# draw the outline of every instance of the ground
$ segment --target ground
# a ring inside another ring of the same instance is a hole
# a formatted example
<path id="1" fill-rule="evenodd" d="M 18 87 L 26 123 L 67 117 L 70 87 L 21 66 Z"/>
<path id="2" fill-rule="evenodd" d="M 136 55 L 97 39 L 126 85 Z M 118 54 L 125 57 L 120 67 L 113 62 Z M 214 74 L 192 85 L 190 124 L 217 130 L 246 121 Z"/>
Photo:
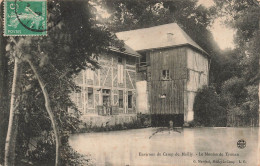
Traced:
<path id="1" fill-rule="evenodd" d="M 92 162 L 95 165 L 139 165 L 155 166 L 160 165 L 209 165 L 221 165 L 217 162 L 231 162 L 222 165 L 257 165 L 258 147 L 258 128 L 181 128 L 177 129 L 180 133 L 166 128 L 162 129 L 156 128 L 146 128 L 144 129 L 139 129 L 119 131 L 96 133 L 77 134 L 70 137 L 70 145 L 81 154 L 86 154 L 91 155 Z M 246 141 L 246 147 L 242 149 L 237 147 L 237 142 L 242 139 Z M 224 156 L 219 156 L 221 152 Z M 210 164 L 206 162 L 212 162 Z"/>

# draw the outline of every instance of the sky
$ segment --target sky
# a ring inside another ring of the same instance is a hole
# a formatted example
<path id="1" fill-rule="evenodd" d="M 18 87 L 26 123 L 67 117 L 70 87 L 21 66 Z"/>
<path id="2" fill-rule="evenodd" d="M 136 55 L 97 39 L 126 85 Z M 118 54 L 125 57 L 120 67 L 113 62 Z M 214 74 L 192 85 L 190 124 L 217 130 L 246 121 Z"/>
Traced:
<path id="1" fill-rule="evenodd" d="M 216 42 L 217 42 L 219 46 L 222 50 L 230 48 L 231 49 L 233 49 L 235 46 L 233 41 L 235 33 L 235 30 L 228 27 L 224 25 L 223 20 L 224 22 L 224 18 L 219 18 L 217 19 L 216 19 L 210 29 Z M 214 3 L 212 0 L 199 0 L 198 3 L 206 7 L 210 7 L 215 4 Z"/>

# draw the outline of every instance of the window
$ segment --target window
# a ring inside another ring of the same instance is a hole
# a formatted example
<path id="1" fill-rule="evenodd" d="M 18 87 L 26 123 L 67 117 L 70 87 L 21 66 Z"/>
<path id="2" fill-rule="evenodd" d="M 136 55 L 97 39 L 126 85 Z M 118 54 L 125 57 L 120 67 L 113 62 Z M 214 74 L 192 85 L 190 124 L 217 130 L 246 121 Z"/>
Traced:
<path id="1" fill-rule="evenodd" d="M 169 70 L 163 70 L 162 73 L 162 80 L 169 80 L 170 79 Z"/>
<path id="2" fill-rule="evenodd" d="M 148 52 L 143 52 L 145 53 L 141 53 L 141 55 L 139 59 L 139 66 L 149 66 L 150 64 L 150 53 Z"/>
<path id="3" fill-rule="evenodd" d="M 123 108 L 124 107 L 123 100 L 123 91 L 121 90 L 119 90 L 119 99 L 118 104 L 119 102 L 119 108 Z"/>
<path id="4" fill-rule="evenodd" d="M 102 89 L 102 94 L 106 96 L 109 96 L 110 94 L 110 89 Z"/>
<path id="5" fill-rule="evenodd" d="M 88 108 L 94 108 L 94 101 L 93 88 L 88 88 Z"/>
<path id="6" fill-rule="evenodd" d="M 141 54 L 140 61 L 140 66 L 144 66 L 148 64 L 147 63 L 146 54 L 144 53 L 145 54 Z"/>
<path id="7" fill-rule="evenodd" d="M 120 57 L 118 57 L 118 83 L 122 84 L 123 82 L 123 76 L 124 74 L 123 75 L 124 67 L 122 63 L 122 58 Z"/>
<path id="8" fill-rule="evenodd" d="M 104 106 L 110 106 L 111 105 L 110 100 L 110 89 L 102 89 L 103 103 Z"/>
<path id="9" fill-rule="evenodd" d="M 126 64 L 131 65 L 136 65 L 136 57 L 130 56 L 126 56 Z"/>
<path id="10" fill-rule="evenodd" d="M 121 63 L 122 65 L 123 61 L 122 57 L 118 57 L 118 63 Z"/>
<path id="11" fill-rule="evenodd" d="M 132 93 L 131 91 L 128 91 L 128 108 L 132 108 L 132 96 L 133 98 Z"/>

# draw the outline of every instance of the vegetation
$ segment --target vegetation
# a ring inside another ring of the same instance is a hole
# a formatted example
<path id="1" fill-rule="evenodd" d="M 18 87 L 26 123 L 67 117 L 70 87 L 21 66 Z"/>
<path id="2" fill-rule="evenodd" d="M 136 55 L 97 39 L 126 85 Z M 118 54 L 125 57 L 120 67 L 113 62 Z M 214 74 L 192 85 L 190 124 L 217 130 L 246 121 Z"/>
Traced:
<path id="1" fill-rule="evenodd" d="M 215 1 L 219 17 L 225 15 L 227 19 L 225 24 L 237 30 L 235 41 L 236 49 L 230 52 L 229 62 L 225 65 L 230 67 L 224 69 L 232 68 L 236 70 L 228 70 L 220 73 L 222 74 L 228 71 L 230 76 L 221 80 L 221 84 L 220 93 L 222 97 L 227 99 L 228 105 L 228 126 L 258 126 L 259 117 L 258 112 L 258 98 L 257 91 L 258 93 L 259 75 L 259 44 L 260 40 L 259 35 L 259 28 L 260 8 L 256 1 L 252 0 L 241 1 L 235 0 L 231 0 L 227 1 Z"/>
<path id="2" fill-rule="evenodd" d="M 193 125 L 197 126 L 218 127 L 225 127 L 227 124 L 227 104 L 225 100 L 219 95 L 216 92 L 215 88 L 211 86 L 207 87 L 205 87 L 198 92 L 195 98 L 194 105 L 194 118 L 195 120 Z"/>
<path id="3" fill-rule="evenodd" d="M 215 4 L 216 18 L 225 18 L 225 24 L 230 27 L 236 30 L 235 43 L 236 44 L 235 49 L 222 51 L 217 57 L 213 57 L 218 65 L 218 69 L 216 68 L 210 83 L 216 88 L 216 94 L 211 96 L 216 99 L 216 95 L 221 98 L 225 104 L 221 105 L 222 102 L 219 103 L 220 109 L 215 111 L 222 112 L 222 108 L 226 109 L 227 126 L 258 126 L 259 121 L 258 104 L 259 96 L 258 98 L 259 70 L 259 44 L 260 40 L 259 35 L 259 26 L 260 8 L 255 0 L 249 0 L 241 1 L 237 0 L 219 1 L 215 0 Z M 206 96 L 212 90 L 204 88 L 198 96 L 194 106 L 196 107 L 195 114 L 199 114 L 201 112 L 205 112 L 207 109 L 200 105 L 203 103 L 206 105 L 213 105 L 217 104 L 216 100 L 213 101 L 209 100 L 201 101 L 199 100 L 201 93 L 205 93 Z M 206 119 L 211 118 L 216 116 L 209 114 Z M 200 121 L 200 117 L 196 116 L 195 121 Z M 214 68 L 210 69 L 214 71 Z"/>
<path id="4" fill-rule="evenodd" d="M 55 161 L 55 151 L 59 153 L 60 161 L 56 161 L 56 165 L 80 165 L 81 160 L 80 155 L 75 152 L 69 147 L 67 139 L 67 133 L 77 130 L 79 122 L 78 118 L 80 111 L 76 116 L 72 116 L 67 113 L 67 108 L 69 107 L 77 112 L 77 109 L 70 99 L 70 93 L 79 89 L 74 83 L 73 78 L 83 69 L 89 67 L 93 68 L 98 67 L 97 59 L 98 55 L 107 51 L 113 36 L 105 27 L 95 21 L 94 7 L 86 1 L 79 1 L 75 2 L 67 1 L 53 1 L 48 2 L 49 24 L 48 36 L 36 37 L 7 37 L 6 50 L 1 52 L 1 56 L 8 55 L 9 71 L 11 76 L 13 72 L 17 77 L 16 81 L 10 81 L 10 84 L 17 83 L 16 89 L 20 91 L 14 94 L 18 99 L 13 98 L 12 111 L 16 114 L 11 114 L 13 118 L 12 122 L 14 127 L 8 127 L 12 135 L 8 135 L 11 145 L 6 152 L 11 155 L 10 159 L 10 163 L 28 164 L 37 165 L 53 165 Z M 55 143 L 55 136 L 61 137 L 58 152 L 55 148 L 57 141 Z M 45 101 L 49 110 L 53 113 L 53 117 L 46 113 Z M 59 129 L 54 136 L 53 125 L 57 125 Z M 1 145 L 1 163 L 3 163 L 3 148 Z M 56 122 L 51 123 L 50 118 L 54 118 Z M 17 64 L 15 70 L 13 63 Z M 17 68 L 18 63 L 21 67 Z M 1 140 L 5 138 L 4 134 Z"/>

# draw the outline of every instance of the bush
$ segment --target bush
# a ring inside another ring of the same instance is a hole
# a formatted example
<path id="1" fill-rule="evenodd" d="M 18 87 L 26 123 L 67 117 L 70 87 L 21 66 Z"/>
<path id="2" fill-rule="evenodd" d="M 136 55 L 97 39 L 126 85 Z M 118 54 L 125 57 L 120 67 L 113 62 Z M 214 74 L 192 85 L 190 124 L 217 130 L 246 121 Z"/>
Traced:
<path id="1" fill-rule="evenodd" d="M 204 87 L 198 91 L 198 92 L 195 98 L 194 105 L 194 124 L 197 124 L 201 126 L 214 127 L 214 126 L 218 127 L 222 127 L 226 126 L 227 122 L 227 111 L 226 106 L 227 108 L 227 102 L 219 96 L 216 92 L 214 87 L 210 86 L 211 87 Z"/>

